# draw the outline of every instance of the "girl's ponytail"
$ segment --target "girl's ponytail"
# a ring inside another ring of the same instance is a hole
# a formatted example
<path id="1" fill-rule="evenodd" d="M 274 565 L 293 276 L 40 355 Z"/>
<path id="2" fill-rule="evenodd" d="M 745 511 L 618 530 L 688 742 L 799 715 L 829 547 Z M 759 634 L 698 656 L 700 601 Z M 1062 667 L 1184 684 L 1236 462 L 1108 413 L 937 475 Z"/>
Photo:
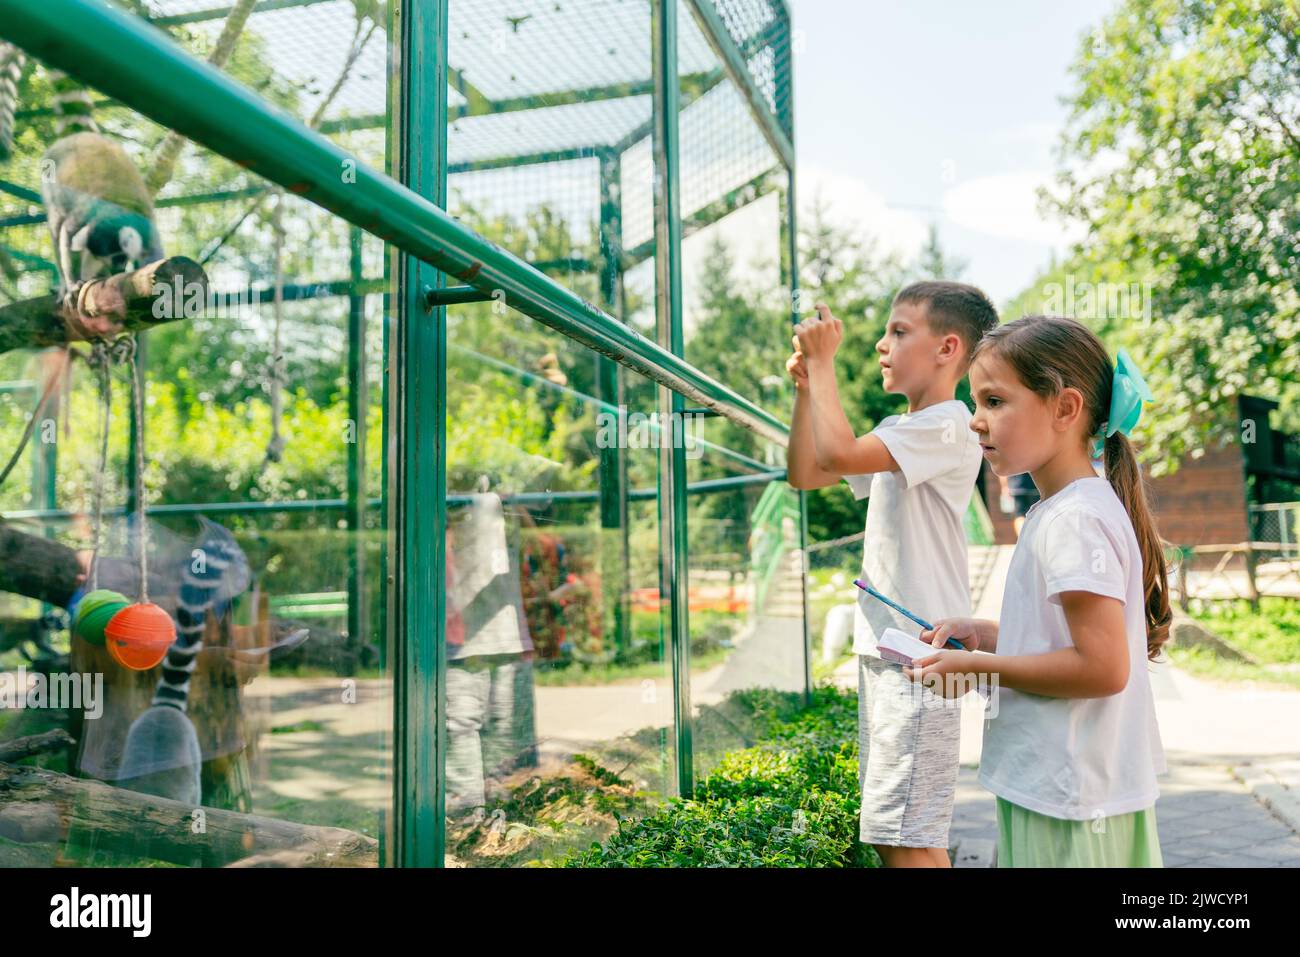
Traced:
<path id="1" fill-rule="evenodd" d="M 1104 449 L 1105 470 L 1106 476 L 1129 515 L 1142 556 L 1148 659 L 1153 661 L 1168 640 L 1172 620 L 1165 558 L 1162 543 L 1151 514 L 1143 481 L 1132 445 L 1123 433 L 1115 432 L 1106 439 Z"/>

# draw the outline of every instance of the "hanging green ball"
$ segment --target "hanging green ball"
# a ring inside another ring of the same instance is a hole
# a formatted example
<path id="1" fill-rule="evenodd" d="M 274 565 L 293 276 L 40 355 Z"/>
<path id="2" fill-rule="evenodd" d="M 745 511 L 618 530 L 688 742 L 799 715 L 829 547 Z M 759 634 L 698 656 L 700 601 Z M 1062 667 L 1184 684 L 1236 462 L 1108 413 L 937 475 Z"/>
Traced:
<path id="1" fill-rule="evenodd" d="M 129 599 L 117 592 L 105 589 L 97 589 L 84 596 L 77 606 L 76 618 L 73 625 L 73 631 L 88 643 L 102 647 L 105 643 L 105 629 L 109 622 L 118 611 L 130 604 Z"/>

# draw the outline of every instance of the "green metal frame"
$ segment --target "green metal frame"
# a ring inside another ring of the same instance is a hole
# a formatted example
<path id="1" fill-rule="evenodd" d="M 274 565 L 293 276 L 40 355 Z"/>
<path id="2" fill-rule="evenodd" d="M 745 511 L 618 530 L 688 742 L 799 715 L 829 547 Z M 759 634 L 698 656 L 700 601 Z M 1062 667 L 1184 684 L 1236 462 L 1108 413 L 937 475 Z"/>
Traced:
<path id="1" fill-rule="evenodd" d="M 444 863 L 446 722 L 445 713 L 445 438 L 446 325 L 444 308 L 428 308 L 426 293 L 444 285 L 443 274 L 405 247 L 399 256 L 395 350 L 390 364 L 397 421 L 389 436 L 395 489 L 392 528 L 396 531 L 394 644 L 396 772 L 394 776 L 396 824 L 391 858 L 406 867 L 440 866 Z M 434 210 L 446 202 L 446 116 L 448 0 L 404 0 L 391 5 L 392 35 L 400 36 L 401 80 L 398 128 L 399 174 L 403 184 Z"/>
<path id="2" fill-rule="evenodd" d="M 727 73 L 744 97 L 755 120 L 777 156 L 788 170 L 796 166 L 792 140 L 783 129 L 755 84 L 746 65 L 745 56 L 737 46 L 722 21 L 720 14 L 710 0 L 685 0 L 708 41 L 723 64 Z"/>
<path id="3" fill-rule="evenodd" d="M 353 225 L 349 230 L 349 261 L 353 290 L 349 293 L 347 378 L 348 384 L 348 413 L 352 426 L 352 440 L 347 447 L 347 524 L 351 534 L 348 546 L 348 634 L 351 642 L 363 634 L 367 620 L 365 582 L 366 558 L 364 542 L 366 502 L 365 473 L 367 434 L 368 392 L 366 374 L 365 321 L 366 295 L 358 290 L 363 278 L 363 232 Z"/>
<path id="4" fill-rule="evenodd" d="M 677 73 L 677 0 L 651 0 L 652 68 L 654 82 L 653 153 L 655 167 L 654 196 L 656 327 L 660 346 L 675 356 L 683 356 L 680 193 L 679 182 L 679 91 Z M 681 426 L 684 403 L 681 393 L 661 386 L 658 397 L 661 421 L 672 423 L 672 440 L 661 444 L 659 460 L 660 586 L 663 614 L 660 633 L 667 637 L 671 653 L 675 706 L 677 793 L 686 798 L 693 793 L 693 756 L 690 672 L 689 593 L 685 451 Z"/>

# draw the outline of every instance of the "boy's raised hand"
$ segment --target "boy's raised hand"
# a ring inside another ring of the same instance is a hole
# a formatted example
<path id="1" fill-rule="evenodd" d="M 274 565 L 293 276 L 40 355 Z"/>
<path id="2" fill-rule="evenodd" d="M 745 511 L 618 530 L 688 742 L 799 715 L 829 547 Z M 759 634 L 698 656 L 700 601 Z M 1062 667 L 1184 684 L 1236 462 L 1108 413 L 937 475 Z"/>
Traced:
<path id="1" fill-rule="evenodd" d="M 808 379 L 808 374 L 803 354 L 800 350 L 798 336 L 792 336 L 792 345 L 795 350 L 786 362 L 785 367 L 797 390 L 807 389 Z"/>
<path id="2" fill-rule="evenodd" d="M 842 322 L 833 316 L 828 306 L 820 302 L 816 304 L 818 315 L 802 321 L 794 327 L 795 336 L 800 350 L 807 361 L 816 362 L 832 359 L 843 337 Z"/>

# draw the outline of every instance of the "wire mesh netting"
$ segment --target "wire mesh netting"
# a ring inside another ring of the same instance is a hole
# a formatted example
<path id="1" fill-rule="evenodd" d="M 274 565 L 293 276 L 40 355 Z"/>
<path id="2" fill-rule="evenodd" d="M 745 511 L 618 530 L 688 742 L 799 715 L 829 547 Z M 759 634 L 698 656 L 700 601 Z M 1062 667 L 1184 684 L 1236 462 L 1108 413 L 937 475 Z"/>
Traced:
<path id="1" fill-rule="evenodd" d="M 633 268 L 653 254 L 651 9 L 643 0 L 454 0 L 449 31 L 448 148 L 450 210 L 508 247 L 562 277 L 600 268 L 601 160 L 613 175 L 612 205 L 619 224 L 604 254 L 618 253 L 620 272 Z M 386 7 L 374 0 L 120 0 L 181 43 L 376 167 L 384 168 L 391 108 Z M 741 57 L 766 106 L 789 134 L 789 23 L 784 4 L 767 0 L 726 0 L 713 6 L 692 0 L 679 8 L 678 74 L 681 92 L 681 208 L 686 234 L 764 195 L 764 175 L 779 166 L 742 93 L 727 75 L 713 41 L 697 22 L 706 10 Z M 236 230 L 266 185 L 218 157 L 183 150 L 157 193 L 157 206 L 229 202 Z M 39 222 L 39 168 L 22 162 L 7 168 L 0 217 L 12 229 Z M 93 107 L 112 134 L 141 148 L 161 138 L 141 131 L 135 117 L 97 95 Z M 538 216 L 568 228 L 572 249 L 538 251 L 536 243 L 518 242 Z M 52 109 L 19 106 L 18 124 L 48 138 Z M 36 254 L 22 233 L 11 233 L 20 260 Z M 25 264 L 49 272 L 48 258 Z"/>
<path id="2" fill-rule="evenodd" d="M 747 68 L 755 84 L 787 136 L 793 137 L 791 87 L 792 55 L 792 37 L 788 11 L 783 4 L 774 0 L 712 0 L 724 26 L 743 57 Z"/>

